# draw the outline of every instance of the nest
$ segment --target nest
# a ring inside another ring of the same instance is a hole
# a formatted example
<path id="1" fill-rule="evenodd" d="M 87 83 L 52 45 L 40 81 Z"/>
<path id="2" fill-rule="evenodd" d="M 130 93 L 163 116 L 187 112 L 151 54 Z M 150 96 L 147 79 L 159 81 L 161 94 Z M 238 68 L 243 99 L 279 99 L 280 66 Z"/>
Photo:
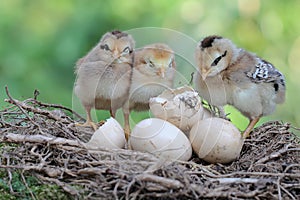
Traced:
<path id="1" fill-rule="evenodd" d="M 282 199 L 300 199 L 300 139 L 290 130 L 297 130 L 289 124 L 276 121 L 266 123 L 254 130 L 250 138 L 246 140 L 239 159 L 227 165 L 206 163 L 195 156 L 188 162 L 175 161 L 167 162 L 151 154 L 128 150 L 111 150 L 99 149 L 91 151 L 86 149 L 83 143 L 88 141 L 92 134 L 92 130 L 88 128 L 79 128 L 74 126 L 75 122 L 82 119 L 75 112 L 68 108 L 58 105 L 43 103 L 37 100 L 37 92 L 33 98 L 22 101 L 12 98 L 7 89 L 8 101 L 11 105 L 4 110 L 0 111 L 0 134 L 1 146 L 0 167 L 7 172 L 9 180 L 13 171 L 17 171 L 23 176 L 33 176 L 46 184 L 55 184 L 74 199 L 197 199 L 201 198 L 208 199 L 271 199 L 275 198 Z M 36 195 L 30 191 L 34 199 Z"/>

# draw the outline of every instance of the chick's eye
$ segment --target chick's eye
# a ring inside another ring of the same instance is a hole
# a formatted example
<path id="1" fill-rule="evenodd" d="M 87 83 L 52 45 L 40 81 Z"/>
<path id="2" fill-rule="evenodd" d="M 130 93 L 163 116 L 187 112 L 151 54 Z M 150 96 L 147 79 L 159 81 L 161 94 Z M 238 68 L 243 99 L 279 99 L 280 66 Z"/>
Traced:
<path id="1" fill-rule="evenodd" d="M 212 62 L 211 66 L 216 66 L 222 58 L 226 56 L 227 52 L 226 50 L 222 55 L 218 57 Z"/>
<path id="2" fill-rule="evenodd" d="M 106 44 L 102 45 L 101 44 L 100 48 L 106 50 L 107 51 L 111 51 L 108 45 Z"/>
<path id="3" fill-rule="evenodd" d="M 173 62 L 171 61 L 168 66 L 170 68 L 174 67 L 173 66 Z"/>
<path id="4" fill-rule="evenodd" d="M 124 55 L 125 54 L 131 53 L 131 51 L 129 47 L 126 47 L 123 51 Z"/>
<path id="5" fill-rule="evenodd" d="M 154 67 L 154 63 L 151 61 L 149 61 L 148 64 L 152 69 Z"/>
<path id="6" fill-rule="evenodd" d="M 219 62 L 221 60 L 222 56 L 217 57 L 212 63 L 211 66 L 216 66 Z"/>

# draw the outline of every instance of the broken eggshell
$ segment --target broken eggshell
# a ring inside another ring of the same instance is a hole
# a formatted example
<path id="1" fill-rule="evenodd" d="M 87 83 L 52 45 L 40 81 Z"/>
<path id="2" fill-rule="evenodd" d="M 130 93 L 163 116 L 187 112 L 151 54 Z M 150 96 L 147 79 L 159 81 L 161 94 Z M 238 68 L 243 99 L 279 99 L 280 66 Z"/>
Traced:
<path id="1" fill-rule="evenodd" d="M 233 161 L 239 157 L 244 141 L 239 130 L 230 122 L 224 119 L 218 118 L 210 118 L 197 122 L 192 128 L 189 135 L 189 139 L 192 144 L 193 149 L 196 154 L 202 159 L 210 163 L 228 163 Z"/>
<path id="2" fill-rule="evenodd" d="M 125 147 L 126 141 L 123 129 L 119 123 L 115 119 L 111 117 L 111 118 L 107 119 L 106 122 L 95 131 L 89 142 L 88 141 L 85 145 L 87 149 L 95 149 L 99 148 L 114 149 L 120 149 Z"/>
<path id="3" fill-rule="evenodd" d="M 192 148 L 190 143 L 187 137 L 182 131 L 172 124 L 168 122 L 161 119 L 155 118 L 151 118 L 140 121 L 134 128 L 131 133 L 128 143 L 131 149 L 139 151 L 152 153 L 167 160 L 177 160 L 186 161 L 190 159 L 192 154 Z"/>
<path id="4" fill-rule="evenodd" d="M 168 121 L 187 133 L 196 122 L 200 120 L 208 118 L 213 116 L 211 112 L 207 109 L 203 107 L 201 99 L 196 91 L 192 88 L 187 86 L 183 86 L 176 89 L 172 89 L 166 90 L 160 95 L 156 97 L 150 99 L 149 103 L 150 109 L 154 116 L 161 119 Z"/>

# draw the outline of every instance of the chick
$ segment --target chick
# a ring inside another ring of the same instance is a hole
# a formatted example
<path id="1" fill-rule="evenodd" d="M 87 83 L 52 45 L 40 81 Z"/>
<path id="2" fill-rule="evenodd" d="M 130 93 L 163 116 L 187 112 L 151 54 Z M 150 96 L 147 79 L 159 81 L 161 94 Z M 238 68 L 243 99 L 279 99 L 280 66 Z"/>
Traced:
<path id="1" fill-rule="evenodd" d="M 237 47 L 228 39 L 218 36 L 208 36 L 198 43 L 196 48 L 195 55 L 198 71 L 195 78 L 195 85 L 201 96 L 214 106 L 223 106 L 227 104 L 231 105 L 238 109 L 243 115 L 247 117 L 250 121 L 246 129 L 243 134 L 244 138 L 248 137 L 251 131 L 262 116 L 270 115 L 276 109 L 276 104 L 282 104 L 285 100 L 285 80 L 283 74 L 276 69 L 272 64 L 245 50 Z"/>
<path id="2" fill-rule="evenodd" d="M 133 57 L 133 51 L 135 43 L 131 35 L 120 31 L 113 31 L 104 34 L 99 43 L 85 56 L 78 61 L 76 65 L 76 69 L 77 79 L 75 85 L 75 93 L 79 98 L 86 111 L 87 116 L 87 120 L 84 126 L 92 126 L 96 131 L 97 127 L 96 124 L 91 120 L 91 108 L 109 110 L 112 117 L 115 117 L 116 110 L 123 107 L 128 97 L 132 71 Z M 125 109 L 124 116 L 129 115 L 129 113 L 126 113 L 127 109 Z"/>
<path id="3" fill-rule="evenodd" d="M 128 105 L 128 109 L 131 110 L 141 111 L 149 109 L 149 102 L 150 98 L 157 96 L 162 93 L 165 89 L 170 88 L 173 86 L 174 77 L 176 64 L 175 63 L 175 57 L 174 53 L 170 47 L 165 44 L 159 43 L 155 43 L 144 47 L 135 51 L 134 57 L 134 61 L 131 86 L 129 94 L 130 93 Z M 129 125 L 129 120 L 128 118 L 124 120 L 125 122 L 125 130 L 128 138 L 130 130 Z"/>

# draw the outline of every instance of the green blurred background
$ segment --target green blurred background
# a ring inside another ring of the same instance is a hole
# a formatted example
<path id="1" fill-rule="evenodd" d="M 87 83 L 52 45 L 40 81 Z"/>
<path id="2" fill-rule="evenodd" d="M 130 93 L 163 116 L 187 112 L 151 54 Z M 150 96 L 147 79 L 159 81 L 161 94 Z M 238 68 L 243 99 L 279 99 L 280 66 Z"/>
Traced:
<path id="1" fill-rule="evenodd" d="M 281 120 L 285 122 L 290 122 L 295 126 L 300 126 L 300 31 L 300 0 L 294 0 L 285 1 L 279 0 L 234 0 L 230 1 L 210 0 L 199 1 L 195 0 L 129 0 L 125 1 L 115 0 L 103 0 L 99 1 L 85 0 L 0 0 L 0 104 L 1 108 L 8 105 L 2 100 L 6 97 L 3 86 L 8 86 L 12 95 L 16 98 L 24 99 L 32 96 L 34 89 L 38 89 L 41 94 L 38 99 L 46 102 L 60 104 L 70 107 L 74 106 L 72 93 L 75 76 L 73 72 L 76 61 L 87 53 L 99 40 L 104 33 L 115 29 L 126 30 L 147 27 L 155 27 L 172 29 L 187 35 L 197 41 L 210 34 L 216 34 L 230 38 L 239 46 L 254 52 L 273 63 L 285 75 L 287 83 L 287 94 L 286 103 L 278 106 L 276 111 L 273 115 L 263 118 L 260 123 L 270 120 Z M 231 113 L 230 117 L 239 128 L 244 129 L 248 121 L 232 108 L 227 107 L 227 111 Z M 134 122 L 146 117 L 150 114 L 146 112 L 132 114 Z M 97 113 L 99 118 L 107 118 L 108 112 Z"/>

